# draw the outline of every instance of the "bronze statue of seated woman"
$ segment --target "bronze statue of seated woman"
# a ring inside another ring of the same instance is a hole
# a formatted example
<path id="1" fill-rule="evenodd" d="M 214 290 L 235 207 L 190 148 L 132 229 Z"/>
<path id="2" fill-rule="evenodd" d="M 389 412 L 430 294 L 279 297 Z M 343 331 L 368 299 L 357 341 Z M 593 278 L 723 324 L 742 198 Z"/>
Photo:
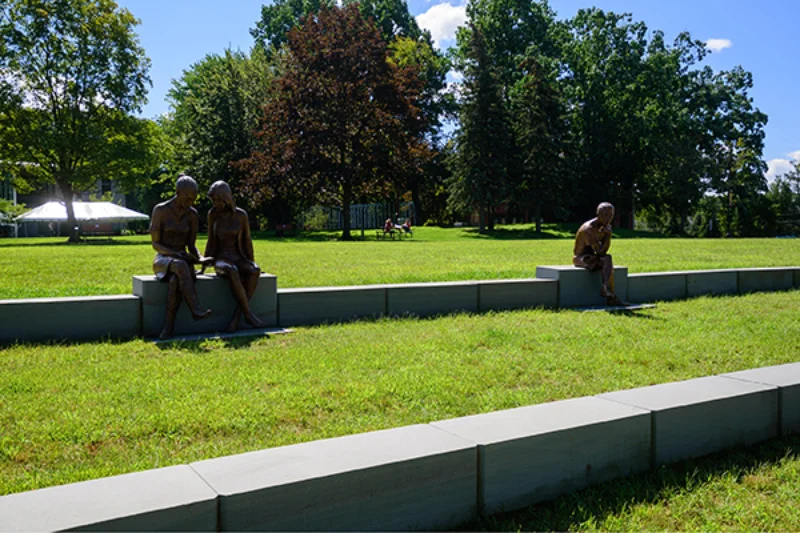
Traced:
<path id="1" fill-rule="evenodd" d="M 225 181 L 218 181 L 211 185 L 208 195 L 213 205 L 208 214 L 208 239 L 205 251 L 206 257 L 213 257 L 213 265 L 218 276 L 228 279 L 237 307 L 227 329 L 231 332 L 237 330 L 240 317 L 244 315 L 246 322 L 255 328 L 262 328 L 266 325 L 252 312 L 249 301 L 256 289 L 261 271 L 259 266 L 255 263 L 248 216 L 244 210 L 235 206 L 230 186 Z"/>

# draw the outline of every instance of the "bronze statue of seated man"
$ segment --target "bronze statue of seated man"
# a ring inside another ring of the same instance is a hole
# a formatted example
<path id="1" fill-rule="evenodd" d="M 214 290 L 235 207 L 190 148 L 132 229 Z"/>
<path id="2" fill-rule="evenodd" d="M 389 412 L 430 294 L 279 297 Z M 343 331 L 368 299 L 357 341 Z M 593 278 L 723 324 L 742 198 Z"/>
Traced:
<path id="1" fill-rule="evenodd" d="M 230 281 L 231 290 L 237 306 L 227 330 L 231 333 L 237 329 L 240 318 L 243 314 L 246 322 L 255 328 L 262 328 L 266 325 L 252 312 L 249 301 L 256 289 L 261 271 L 259 266 L 255 263 L 248 216 L 244 210 L 235 206 L 230 186 L 225 181 L 216 181 L 209 189 L 209 198 L 213 205 L 208 214 L 208 239 L 204 255 L 213 258 L 213 265 L 217 275 Z"/>
<path id="2" fill-rule="evenodd" d="M 614 271 L 612 257 L 608 252 L 611 243 L 612 231 L 611 223 L 614 217 L 614 207 L 609 203 L 605 202 L 598 205 L 596 212 L 598 216 L 581 225 L 576 235 L 574 249 L 573 264 L 578 267 L 582 267 L 592 271 L 602 271 L 601 295 L 606 298 L 607 306 L 622 306 L 629 305 L 616 295 L 614 283 Z"/>
<path id="3" fill-rule="evenodd" d="M 152 246 L 157 253 L 153 263 L 153 270 L 157 279 L 168 283 L 168 291 L 165 323 L 159 337 L 165 339 L 173 336 L 174 324 L 178 309 L 182 300 L 186 302 L 195 321 L 211 315 L 211 310 L 200 308 L 195 287 L 194 264 L 207 264 L 209 260 L 200 256 L 196 246 L 196 239 L 199 223 L 199 215 L 193 206 L 198 193 L 198 185 L 192 177 L 182 175 L 176 182 L 176 195 L 169 200 L 155 206 L 152 213 L 150 231 Z"/>

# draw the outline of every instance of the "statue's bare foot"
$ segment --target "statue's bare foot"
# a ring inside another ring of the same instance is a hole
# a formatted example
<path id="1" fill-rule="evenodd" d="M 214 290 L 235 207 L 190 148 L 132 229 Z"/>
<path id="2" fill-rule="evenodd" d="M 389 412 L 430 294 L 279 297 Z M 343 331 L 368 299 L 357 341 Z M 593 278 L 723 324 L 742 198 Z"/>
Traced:
<path id="1" fill-rule="evenodd" d="M 159 335 L 159 339 L 161 340 L 165 340 L 171 338 L 173 335 L 173 326 L 171 325 L 165 325 L 160 334 Z"/>
<path id="2" fill-rule="evenodd" d="M 209 317 L 212 313 L 211 309 L 207 309 L 203 312 L 197 312 L 193 311 L 192 314 L 194 320 L 196 321 L 204 319 Z"/>
<path id="3" fill-rule="evenodd" d="M 622 300 L 617 296 L 613 294 L 612 294 L 607 297 L 607 305 L 609 306 L 613 306 L 624 307 L 630 305 L 626 302 Z"/>
<path id="4" fill-rule="evenodd" d="M 267 325 L 259 319 L 253 313 L 249 313 L 245 315 L 245 320 L 254 328 L 263 328 Z"/>

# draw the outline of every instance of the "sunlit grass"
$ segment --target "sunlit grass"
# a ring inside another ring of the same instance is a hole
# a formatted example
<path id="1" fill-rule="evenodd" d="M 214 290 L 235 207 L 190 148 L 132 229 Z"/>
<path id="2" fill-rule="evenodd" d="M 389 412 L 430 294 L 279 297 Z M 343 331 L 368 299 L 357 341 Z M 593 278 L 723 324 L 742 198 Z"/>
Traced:
<path id="1" fill-rule="evenodd" d="M 479 235 L 473 228 L 416 228 L 413 239 L 398 241 L 375 241 L 374 232 L 365 232 L 366 241 L 338 242 L 334 233 L 318 233 L 285 240 L 258 234 L 254 242 L 256 259 L 264 271 L 277 275 L 279 288 L 486 279 L 533 278 L 537 265 L 570 263 L 572 251 L 572 226 L 546 226 L 546 232 L 536 235 L 531 226 L 503 226 L 492 236 Z M 130 294 L 132 276 L 150 274 L 154 254 L 147 236 L 116 237 L 111 244 L 100 240 L 91 244 L 66 245 L 63 238 L 0 240 L 0 299 L 34 297 L 115 294 Z M 631 273 L 682 270 L 800 265 L 800 239 L 756 239 L 720 240 L 672 239 L 646 237 L 636 233 L 621 231 L 612 244 L 611 252 L 617 265 L 627 265 Z M 202 234 L 197 244 L 202 252 L 205 243 Z"/>
<path id="2" fill-rule="evenodd" d="M 210 340 L 192 343 L 157 345 L 138 340 L 121 343 L 100 342 L 57 345 L 18 345 L 0 351 L 0 494 L 169 465 L 298 442 L 443 419 L 731 371 L 796 361 L 800 348 L 800 292 L 796 291 L 698 299 L 661 304 L 656 308 L 630 315 L 537 310 L 477 315 L 462 314 L 430 319 L 393 319 L 309 328 L 266 339 Z"/>

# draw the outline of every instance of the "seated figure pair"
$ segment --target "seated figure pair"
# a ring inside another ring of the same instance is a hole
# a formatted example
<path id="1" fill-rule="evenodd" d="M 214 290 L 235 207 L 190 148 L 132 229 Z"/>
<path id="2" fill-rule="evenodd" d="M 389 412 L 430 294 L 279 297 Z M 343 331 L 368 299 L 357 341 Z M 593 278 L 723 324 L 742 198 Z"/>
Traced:
<path id="1" fill-rule="evenodd" d="M 181 301 L 185 301 L 193 318 L 197 320 L 207 318 L 213 311 L 201 308 L 195 288 L 196 274 L 193 265 L 213 266 L 217 275 L 229 280 L 233 296 L 237 304 L 236 309 L 228 326 L 228 331 L 236 331 L 242 314 L 249 325 L 258 328 L 265 326 L 251 310 L 249 301 L 257 286 L 261 270 L 255 262 L 247 212 L 235 206 L 230 186 L 225 181 L 217 181 L 211 187 L 208 194 L 213 205 L 208 214 L 208 239 L 204 255 L 200 255 L 195 243 L 199 227 L 199 215 L 193 205 L 198 195 L 198 183 L 190 176 L 181 176 L 176 182 L 176 195 L 168 201 L 156 205 L 152 213 L 150 230 L 152 245 L 157 253 L 153 263 L 154 274 L 159 280 L 168 284 L 165 323 L 159 337 L 165 340 L 173 335 L 175 320 Z"/>

